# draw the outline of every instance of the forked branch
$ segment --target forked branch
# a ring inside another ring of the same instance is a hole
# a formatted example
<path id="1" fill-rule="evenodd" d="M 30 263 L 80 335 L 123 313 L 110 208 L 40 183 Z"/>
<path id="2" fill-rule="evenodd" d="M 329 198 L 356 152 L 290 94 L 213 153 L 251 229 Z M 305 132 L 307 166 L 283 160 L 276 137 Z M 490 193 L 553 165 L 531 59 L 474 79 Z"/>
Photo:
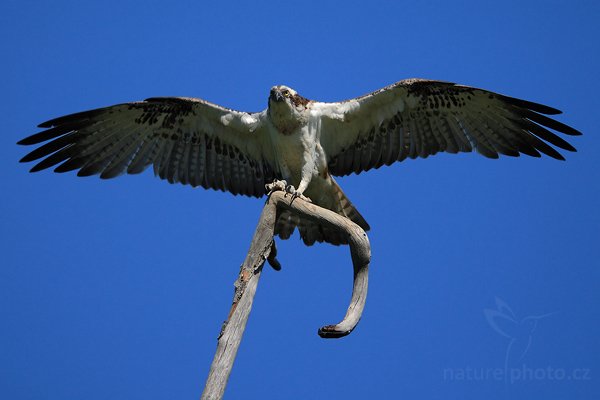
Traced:
<path id="1" fill-rule="evenodd" d="M 269 197 L 263 209 L 248 253 L 236 281 L 233 301 L 229 315 L 222 328 L 218 340 L 217 350 L 211 366 L 204 391 L 201 398 L 203 400 L 222 398 L 249 315 L 260 276 L 265 260 L 276 269 L 280 266 L 275 257 L 276 253 L 273 237 L 275 224 L 278 210 L 289 210 L 304 218 L 310 219 L 329 228 L 341 231 L 348 239 L 354 270 L 354 283 L 350 304 L 343 320 L 339 324 L 323 326 L 317 333 L 324 338 L 338 338 L 349 334 L 359 322 L 365 303 L 368 284 L 368 270 L 370 259 L 370 245 L 364 230 L 350 220 L 330 211 L 299 198 L 294 198 L 282 191 L 275 191 Z"/>

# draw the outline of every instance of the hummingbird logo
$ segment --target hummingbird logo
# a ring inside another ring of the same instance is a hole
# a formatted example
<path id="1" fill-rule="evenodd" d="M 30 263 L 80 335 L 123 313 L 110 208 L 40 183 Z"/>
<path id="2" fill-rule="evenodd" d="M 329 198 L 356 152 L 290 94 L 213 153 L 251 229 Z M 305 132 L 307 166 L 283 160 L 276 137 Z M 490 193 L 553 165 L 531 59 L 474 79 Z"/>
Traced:
<path id="1" fill-rule="evenodd" d="M 513 365 L 523 359 L 531 346 L 533 334 L 537 327 L 539 321 L 555 313 L 555 312 L 539 315 L 535 315 L 529 316 L 519 319 L 506 302 L 497 297 L 495 299 L 496 305 L 496 309 L 484 309 L 484 314 L 488 323 L 496 332 L 509 340 L 504 362 L 506 371 L 509 365 Z"/>

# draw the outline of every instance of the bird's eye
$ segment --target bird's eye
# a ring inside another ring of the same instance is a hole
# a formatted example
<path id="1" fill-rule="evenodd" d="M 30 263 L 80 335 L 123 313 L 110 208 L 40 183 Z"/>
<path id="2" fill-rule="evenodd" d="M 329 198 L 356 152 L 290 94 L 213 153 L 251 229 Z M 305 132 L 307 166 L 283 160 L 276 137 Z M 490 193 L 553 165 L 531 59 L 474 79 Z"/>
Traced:
<path id="1" fill-rule="evenodd" d="M 283 91 L 283 95 L 287 98 L 289 98 L 291 94 L 288 90 L 284 90 L 286 91 Z"/>

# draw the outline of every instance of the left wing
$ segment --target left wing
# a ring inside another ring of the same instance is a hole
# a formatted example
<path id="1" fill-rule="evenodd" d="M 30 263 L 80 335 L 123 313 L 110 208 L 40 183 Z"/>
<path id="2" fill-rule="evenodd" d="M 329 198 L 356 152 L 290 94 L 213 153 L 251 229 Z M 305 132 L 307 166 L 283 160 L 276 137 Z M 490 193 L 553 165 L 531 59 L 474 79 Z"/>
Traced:
<path id="1" fill-rule="evenodd" d="M 21 140 L 18 144 L 29 145 L 47 142 L 23 157 L 21 163 L 42 159 L 30 170 L 34 172 L 57 165 L 55 172 L 78 170 L 78 176 L 99 174 L 101 178 L 112 178 L 124 173 L 137 174 L 153 164 L 155 174 L 172 183 L 177 182 L 252 196 L 261 197 L 265 192 L 264 184 L 274 180 L 272 153 L 265 145 L 264 113 L 246 113 L 225 108 L 200 99 L 188 98 L 167 97 L 148 99 L 144 101 L 121 104 L 69 115 L 44 122 L 38 126 L 48 129 Z"/>
<path id="2" fill-rule="evenodd" d="M 543 105 L 498 94 L 484 90 L 447 82 L 413 79 L 409 79 L 397 83 L 370 94 L 354 99 L 336 103 L 315 103 L 312 108 L 321 120 L 321 144 L 328 158 L 329 172 L 337 176 L 365 171 L 409 158 L 425 157 L 441 152 L 455 153 L 475 151 L 489 158 L 498 158 L 499 154 L 517 157 L 521 153 L 540 158 L 540 152 L 557 159 L 565 159 L 550 144 L 569 151 L 576 151 L 574 147 L 546 128 L 570 135 L 581 135 L 579 131 L 544 115 L 560 114 L 559 110 Z"/>

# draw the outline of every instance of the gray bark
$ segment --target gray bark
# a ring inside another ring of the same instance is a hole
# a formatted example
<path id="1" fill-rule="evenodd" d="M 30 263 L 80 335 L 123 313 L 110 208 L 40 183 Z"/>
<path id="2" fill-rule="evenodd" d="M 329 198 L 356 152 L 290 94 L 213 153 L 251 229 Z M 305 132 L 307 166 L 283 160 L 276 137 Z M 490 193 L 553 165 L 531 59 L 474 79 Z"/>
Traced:
<path id="1" fill-rule="evenodd" d="M 212 363 L 201 400 L 221 399 L 223 395 L 252 306 L 259 279 L 265 259 L 276 269 L 281 268 L 275 257 L 276 253 L 273 237 L 277 210 L 287 209 L 303 217 L 342 231 L 348 238 L 354 270 L 354 283 L 350 304 L 343 320 L 339 324 L 323 326 L 317 333 L 324 338 L 338 338 L 349 334 L 359 322 L 365 303 L 368 284 L 368 269 L 370 258 L 370 245 L 365 232 L 351 221 L 329 210 L 317 206 L 300 198 L 294 198 L 281 191 L 275 191 L 269 197 L 263 209 L 248 253 L 235 283 L 235 289 L 232 307 L 219 335 L 216 353 Z"/>

